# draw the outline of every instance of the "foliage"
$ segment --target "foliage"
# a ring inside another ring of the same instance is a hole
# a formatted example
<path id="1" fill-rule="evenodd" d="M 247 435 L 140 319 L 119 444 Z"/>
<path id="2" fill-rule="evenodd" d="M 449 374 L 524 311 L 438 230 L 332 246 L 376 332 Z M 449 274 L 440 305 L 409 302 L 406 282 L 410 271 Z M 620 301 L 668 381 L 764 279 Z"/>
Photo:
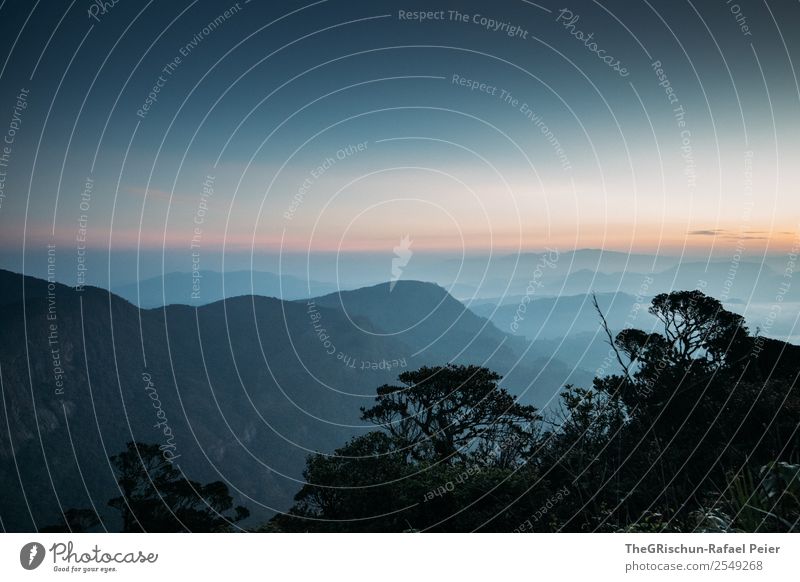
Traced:
<path id="1" fill-rule="evenodd" d="M 509 466 L 524 456 L 533 439 L 532 429 L 539 417 L 534 407 L 520 405 L 508 392 L 497 385 L 500 378 L 496 373 L 482 367 L 449 365 L 442 367 L 426 367 L 400 374 L 401 386 L 383 385 L 377 391 L 376 405 L 369 409 L 362 408 L 363 418 L 385 429 L 408 453 L 414 460 L 446 463 L 469 462 Z"/>
<path id="2" fill-rule="evenodd" d="M 544 418 L 535 408 L 521 405 L 498 384 L 500 377 L 490 370 L 474 366 L 428 367 L 399 375 L 400 385 L 379 387 L 374 407 L 362 410 L 363 418 L 380 429 L 355 439 L 333 453 L 309 456 L 303 485 L 290 512 L 271 521 L 271 530 L 291 531 L 799 531 L 800 495 L 798 421 L 800 401 L 795 389 L 800 348 L 750 335 L 741 316 L 727 311 L 719 301 L 696 290 L 656 295 L 648 309 L 660 324 L 649 332 L 629 328 L 614 335 L 605 326 L 623 373 L 595 378 L 591 388 L 566 386 L 560 396 L 561 405 Z"/>
<path id="3" fill-rule="evenodd" d="M 751 471 L 746 470 L 732 479 L 716 505 L 710 508 L 703 508 L 695 513 L 699 531 L 721 532 L 797 531 L 800 517 L 800 465 L 783 462 L 773 462 L 761 467 L 757 477 L 753 476 Z"/>
<path id="4" fill-rule="evenodd" d="M 121 531 L 126 532 L 211 532 L 232 531 L 233 525 L 249 517 L 249 510 L 242 506 L 233 507 L 233 501 L 225 484 L 220 481 L 204 484 L 188 479 L 178 467 L 164 457 L 159 445 L 129 442 L 125 450 L 109 458 L 117 473 L 117 482 L 121 495 L 109 500 L 107 505 L 118 511 L 122 520 Z M 101 523 L 100 518 L 93 508 L 72 508 L 66 510 L 60 523 L 41 528 L 40 532 L 83 532 L 96 530 Z"/>
<path id="5" fill-rule="evenodd" d="M 233 507 L 232 499 L 225 484 L 219 481 L 204 485 L 188 479 L 178 468 L 164 458 L 158 445 L 129 442 L 125 451 L 111 457 L 111 461 L 118 473 L 118 483 L 122 495 L 108 501 L 108 505 L 119 511 L 123 520 L 123 532 L 207 532 L 228 530 L 234 523 L 247 517 L 249 513 L 245 507 L 236 507 L 232 516 L 224 514 Z"/>

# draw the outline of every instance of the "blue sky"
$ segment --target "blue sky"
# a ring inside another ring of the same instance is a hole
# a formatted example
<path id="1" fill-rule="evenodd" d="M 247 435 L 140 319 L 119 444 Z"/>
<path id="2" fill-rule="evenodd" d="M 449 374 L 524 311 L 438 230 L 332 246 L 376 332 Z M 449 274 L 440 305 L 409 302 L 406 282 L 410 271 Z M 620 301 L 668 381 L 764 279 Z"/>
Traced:
<path id="1" fill-rule="evenodd" d="M 419 251 L 469 253 L 583 247 L 656 252 L 723 250 L 743 245 L 752 254 L 789 249 L 798 231 L 798 148 L 800 95 L 792 66 L 800 57 L 793 26 L 800 14 L 797 4 L 758 5 L 717 2 L 492 3 L 446 2 L 122 2 L 91 19 L 88 2 L 5 2 L 0 10 L 0 41 L 8 58 L 2 68 L 0 131 L 10 124 L 21 88 L 30 91 L 6 170 L 0 218 L 0 240 L 7 256 L 55 242 L 73 260 L 77 228 L 85 217 L 87 245 L 96 251 L 127 252 L 138 249 L 188 257 L 193 237 L 205 253 L 381 251 L 408 233 Z M 400 16 L 420 9 L 443 15 L 420 22 Z M 597 54 L 619 60 L 628 74 L 621 75 Z M 91 203 L 81 205 L 87 179 L 92 181 Z M 143 114 L 150 91 L 159 92 Z M 211 178 L 213 194 L 202 191 Z"/>

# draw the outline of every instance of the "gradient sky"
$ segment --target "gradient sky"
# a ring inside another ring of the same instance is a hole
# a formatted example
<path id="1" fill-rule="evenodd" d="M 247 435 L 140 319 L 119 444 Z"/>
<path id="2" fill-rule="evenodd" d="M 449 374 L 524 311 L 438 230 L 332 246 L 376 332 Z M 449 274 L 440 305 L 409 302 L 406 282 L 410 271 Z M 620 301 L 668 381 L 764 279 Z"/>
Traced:
<path id="1" fill-rule="evenodd" d="M 523 2 L 240 2 L 232 15 L 207 35 L 202 30 L 235 2 L 136 2 L 123 0 L 95 20 L 88 16 L 90 1 L 71 2 L 6 1 L 0 9 L 0 39 L 6 59 L 0 72 L 0 132 L 7 132 L 21 88 L 30 92 L 13 142 L 0 207 L 0 243 L 5 257 L 36 251 L 53 242 L 73 262 L 81 216 L 85 214 L 88 246 L 96 252 L 162 251 L 166 255 L 188 258 L 193 235 L 203 252 L 388 251 L 407 233 L 418 250 L 466 253 L 584 247 L 667 252 L 729 252 L 739 244 L 747 253 L 786 251 L 796 239 L 800 217 L 797 162 L 800 152 L 800 94 L 792 64 L 800 62 L 800 4 L 741 2 L 744 31 L 726 2 Z M 569 32 L 593 33 L 597 48 L 618 59 L 630 73 L 623 78 Z M 399 10 L 445 10 L 445 21 L 401 21 Z M 487 29 L 471 17 L 477 14 L 521 28 L 525 38 Z M 161 75 L 166 81 L 144 119 L 136 114 Z M 652 65 L 659 60 L 678 101 L 671 105 Z M 493 95 L 453 83 L 454 75 L 498 88 Z M 580 17 L 569 30 L 558 18 L 563 7 Z M 551 132 L 550 140 L 525 114 L 524 103 Z M 88 210 L 80 201 L 88 177 L 93 185 Z M 203 182 L 213 175 L 213 195 L 203 197 Z M 468 22 L 449 20 L 448 9 L 468 15 Z M 182 60 L 169 75 L 161 71 L 177 57 Z M 673 108 L 685 109 L 682 128 Z M 180 51 L 194 40 L 195 46 L 182 58 Z M 503 101 L 503 89 L 519 101 Z M 363 151 L 342 152 L 360 143 Z"/>

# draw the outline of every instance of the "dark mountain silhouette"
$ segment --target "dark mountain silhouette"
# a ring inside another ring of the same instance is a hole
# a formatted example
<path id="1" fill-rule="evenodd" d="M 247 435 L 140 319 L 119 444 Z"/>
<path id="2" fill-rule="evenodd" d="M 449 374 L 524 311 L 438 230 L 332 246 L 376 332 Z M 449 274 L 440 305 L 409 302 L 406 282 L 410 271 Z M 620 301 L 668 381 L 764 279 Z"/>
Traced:
<path id="1" fill-rule="evenodd" d="M 379 327 L 387 337 L 401 338 L 416 345 L 430 345 L 429 349 L 449 359 L 457 356 L 458 352 L 450 351 L 453 346 L 464 348 L 471 338 L 493 342 L 499 344 L 510 339 L 486 319 L 477 316 L 436 284 L 413 281 L 399 281 L 394 285 L 386 283 L 351 291 L 338 292 L 313 299 L 317 304 L 342 310 L 353 317 L 365 317 Z M 459 333 L 464 337 L 454 337 Z"/>
<path id="2" fill-rule="evenodd" d="M 303 298 L 329 292 L 335 290 L 335 285 L 312 280 L 308 281 L 292 276 L 256 271 L 238 271 L 223 273 L 212 271 L 200 271 L 196 274 L 190 273 L 175 272 L 142 280 L 139 284 L 133 283 L 113 287 L 112 292 L 143 308 L 150 308 L 173 304 L 204 305 L 228 298 L 245 295 L 258 295 L 283 298 L 289 300 Z"/>
<path id="3" fill-rule="evenodd" d="M 518 394 L 524 402 L 544 406 L 558 391 L 564 383 L 582 381 L 589 378 L 583 371 L 573 370 L 558 360 L 543 358 L 541 353 L 530 349 L 529 342 L 498 329 L 490 320 L 477 315 L 436 284 L 413 281 L 399 281 L 394 285 L 387 283 L 351 291 L 333 293 L 313 300 L 319 305 L 340 309 L 351 317 L 364 317 L 385 333 L 380 337 L 397 339 L 410 346 L 415 346 L 417 351 L 410 355 L 407 365 L 411 368 L 445 362 L 484 365 L 504 376 L 504 384 Z"/>
<path id="4" fill-rule="evenodd" d="M 0 511 L 5 529 L 27 531 L 61 521 L 60 514 L 69 508 L 93 508 L 102 520 L 101 528 L 120 529 L 119 517 L 102 504 L 120 495 L 109 459 L 133 440 L 163 446 L 183 473 L 196 482 L 224 481 L 237 503 L 248 506 L 255 522 L 289 506 L 308 453 L 332 450 L 337 444 L 370 429 L 359 417 L 359 408 L 373 399 L 376 387 L 392 380 L 404 369 L 423 365 L 429 360 L 461 356 L 511 369 L 518 358 L 519 343 L 469 311 L 436 286 L 412 282 L 398 284 L 381 312 L 382 287 L 342 294 L 347 312 L 337 307 L 331 296 L 310 303 L 247 295 L 199 307 L 177 305 L 144 311 L 108 291 L 88 287 L 82 292 L 0 270 L 0 373 L 3 405 L 0 417 L 0 481 L 5 484 Z M 546 399 L 559 387 L 569 369 L 555 362 L 541 368 L 536 358 L 527 354 L 510 375 L 518 393 L 525 391 L 525 399 Z M 416 322 L 427 313 L 433 314 L 410 333 L 391 335 L 403 321 Z"/>

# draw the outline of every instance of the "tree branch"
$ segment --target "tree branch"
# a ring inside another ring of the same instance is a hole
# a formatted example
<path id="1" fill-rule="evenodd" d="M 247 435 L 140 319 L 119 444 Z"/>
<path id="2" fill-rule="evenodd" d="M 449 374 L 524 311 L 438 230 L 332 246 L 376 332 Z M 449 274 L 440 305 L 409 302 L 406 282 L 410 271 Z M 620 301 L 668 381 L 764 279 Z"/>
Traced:
<path id="1" fill-rule="evenodd" d="M 624 363 L 620 353 L 614 341 L 613 335 L 610 330 L 606 319 L 600 307 L 596 297 L 596 293 L 592 292 L 592 299 L 594 307 L 600 318 L 602 326 L 608 339 L 608 342 L 614 352 L 618 362 L 623 369 L 628 380 L 632 382 L 629 366 Z"/>

